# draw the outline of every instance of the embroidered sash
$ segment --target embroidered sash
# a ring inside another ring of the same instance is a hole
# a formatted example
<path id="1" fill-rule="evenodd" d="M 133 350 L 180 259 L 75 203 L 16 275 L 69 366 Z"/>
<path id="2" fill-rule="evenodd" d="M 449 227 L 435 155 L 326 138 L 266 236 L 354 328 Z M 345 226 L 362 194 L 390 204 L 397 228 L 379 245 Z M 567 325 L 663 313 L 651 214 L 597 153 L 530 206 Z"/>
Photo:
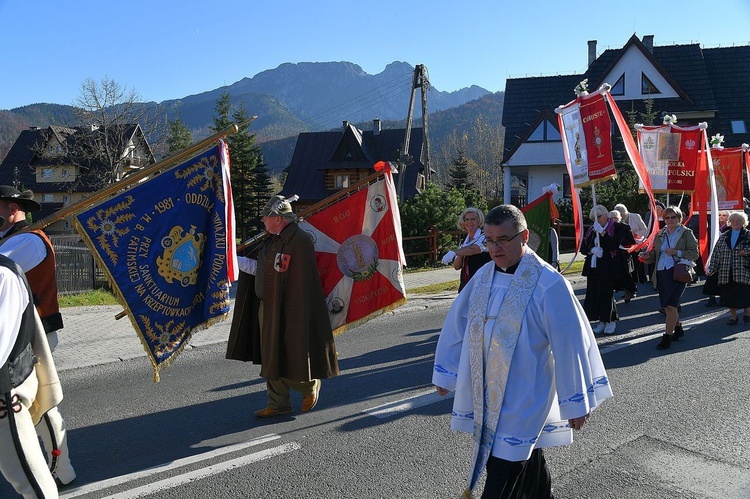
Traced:
<path id="1" fill-rule="evenodd" d="M 490 299 L 494 269 L 494 265 L 485 265 L 474 278 L 479 279 L 470 298 L 470 311 L 468 337 L 470 344 L 470 360 L 472 384 L 474 417 L 473 433 L 474 443 L 472 456 L 473 462 L 469 477 L 469 488 L 464 495 L 469 497 L 485 467 L 492 447 L 505 391 L 512 358 L 520 331 L 522 320 L 541 273 L 542 266 L 538 258 L 533 252 L 528 251 L 523 256 L 504 297 L 492 329 L 486 364 L 484 346 L 486 314 Z"/>

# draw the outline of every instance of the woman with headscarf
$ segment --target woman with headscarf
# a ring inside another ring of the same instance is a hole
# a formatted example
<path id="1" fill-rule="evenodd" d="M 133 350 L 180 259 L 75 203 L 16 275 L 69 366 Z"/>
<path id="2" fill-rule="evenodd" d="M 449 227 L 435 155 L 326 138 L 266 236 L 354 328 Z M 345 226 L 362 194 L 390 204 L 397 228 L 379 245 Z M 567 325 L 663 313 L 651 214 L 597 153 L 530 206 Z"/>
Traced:
<path id="1" fill-rule="evenodd" d="M 469 207 L 460 212 L 457 223 L 459 230 L 466 231 L 467 235 L 465 239 L 457 249 L 449 251 L 442 259 L 442 263 L 446 265 L 452 264 L 455 269 L 460 271 L 460 279 L 459 292 L 464 288 L 476 271 L 491 260 L 486 244 L 482 228 L 484 224 L 484 213 L 477 208 Z"/>
<path id="2" fill-rule="evenodd" d="M 718 279 L 721 305 L 730 308 L 730 319 L 726 324 L 732 326 L 738 324 L 737 309 L 743 308 L 743 324 L 750 324 L 750 234 L 747 228 L 748 222 L 748 216 L 743 212 L 732 212 L 728 218 L 728 224 L 731 229 L 723 232 L 716 243 L 707 272 L 711 276 L 718 275 Z"/>
<path id="3" fill-rule="evenodd" d="M 582 245 L 582 253 L 587 255 L 584 262 L 583 275 L 587 277 L 586 295 L 583 306 L 589 320 L 593 322 L 599 321 L 593 328 L 594 333 L 614 334 L 618 317 L 614 296 L 615 281 L 621 273 L 620 245 L 627 246 L 634 243 L 629 227 L 610 218 L 608 209 L 601 205 L 597 205 L 590 211 L 590 217 L 594 222 L 585 235 Z"/>
<path id="4" fill-rule="evenodd" d="M 665 332 L 656 348 L 660 350 L 669 348 L 673 340 L 677 340 L 685 334 L 680 322 L 678 309 L 680 299 L 686 288 L 686 283 L 673 280 L 675 265 L 679 263 L 687 263 L 691 264 L 699 257 L 698 244 L 693 232 L 682 224 L 683 215 L 679 207 L 669 206 L 662 211 L 665 227 L 657 233 L 651 250 L 644 251 L 639 254 L 640 259 L 654 266 L 655 270 L 657 290 L 659 295 L 660 305 L 664 310 L 666 318 Z"/>

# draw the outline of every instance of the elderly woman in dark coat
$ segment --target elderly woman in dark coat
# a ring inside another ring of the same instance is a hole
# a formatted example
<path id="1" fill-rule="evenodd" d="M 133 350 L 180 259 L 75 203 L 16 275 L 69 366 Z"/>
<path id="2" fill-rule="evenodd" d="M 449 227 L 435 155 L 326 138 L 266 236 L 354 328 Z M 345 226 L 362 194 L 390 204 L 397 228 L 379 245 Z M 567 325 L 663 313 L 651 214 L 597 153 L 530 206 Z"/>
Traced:
<path id="1" fill-rule="evenodd" d="M 601 205 L 597 205 L 591 210 L 590 217 L 594 222 L 593 226 L 587 231 L 582 244 L 582 253 L 587 255 L 584 264 L 583 275 L 587 277 L 587 285 L 584 303 L 584 309 L 590 321 L 600 321 L 593 328 L 594 333 L 614 334 L 618 317 L 614 294 L 615 281 L 620 276 L 622 267 L 620 251 L 620 246 L 629 246 L 635 242 L 628 226 L 609 218 L 609 210 Z"/>
<path id="2" fill-rule="evenodd" d="M 728 218 L 728 226 L 732 228 L 723 232 L 716 243 L 707 272 L 710 276 L 717 275 L 718 279 L 721 305 L 730 308 L 730 319 L 726 325 L 738 325 L 737 308 L 743 308 L 743 323 L 750 324 L 750 233 L 747 228 L 748 222 L 748 216 L 742 212 L 732 212 Z"/>

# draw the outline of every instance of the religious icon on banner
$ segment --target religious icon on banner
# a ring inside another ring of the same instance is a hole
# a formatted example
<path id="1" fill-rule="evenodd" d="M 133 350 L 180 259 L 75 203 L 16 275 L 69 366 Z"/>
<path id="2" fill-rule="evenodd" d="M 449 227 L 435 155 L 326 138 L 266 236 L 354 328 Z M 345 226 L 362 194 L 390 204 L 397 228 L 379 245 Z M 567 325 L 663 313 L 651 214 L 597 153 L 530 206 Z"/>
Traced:
<path id="1" fill-rule="evenodd" d="M 679 127 L 675 125 L 655 126 L 639 126 L 638 133 L 638 146 L 650 180 L 654 193 L 662 193 L 690 191 L 695 190 L 695 178 L 701 147 L 701 128 L 697 126 L 691 127 Z"/>
<path id="2" fill-rule="evenodd" d="M 566 157 L 569 161 L 570 174 L 575 187 L 581 187 L 608 180 L 617 176 L 612 155 L 611 122 L 605 99 L 602 94 L 581 96 L 559 110 L 563 128 L 563 145 L 567 152 Z"/>

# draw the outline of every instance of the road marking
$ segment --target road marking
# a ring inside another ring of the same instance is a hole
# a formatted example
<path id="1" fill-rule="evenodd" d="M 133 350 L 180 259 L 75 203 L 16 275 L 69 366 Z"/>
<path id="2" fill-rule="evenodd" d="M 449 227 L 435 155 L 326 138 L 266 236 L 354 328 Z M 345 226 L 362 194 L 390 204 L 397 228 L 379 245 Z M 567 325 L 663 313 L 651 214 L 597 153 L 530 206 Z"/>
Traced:
<path id="1" fill-rule="evenodd" d="M 380 418 L 387 418 L 412 409 L 441 401 L 453 397 L 453 392 L 449 392 L 446 396 L 442 397 L 435 392 L 434 388 L 421 394 L 392 402 L 378 406 L 362 411 L 363 413 Z"/>
<path id="2" fill-rule="evenodd" d="M 434 389 L 424 393 L 378 406 L 361 411 L 365 414 L 384 419 L 412 409 L 444 400 L 453 396 L 453 391 L 444 397 L 439 396 Z M 631 330 L 627 333 L 631 334 L 636 333 L 640 337 L 619 341 L 599 348 L 602 355 L 641 343 L 652 340 L 661 336 L 664 326 L 663 322 Z M 725 309 L 719 311 L 704 313 L 680 319 L 684 325 L 691 326 L 701 324 L 713 320 L 726 313 Z M 642 315 L 653 315 L 652 311 Z"/>
<path id="3" fill-rule="evenodd" d="M 198 480 L 267 459 L 300 449 L 301 445 L 295 442 L 291 442 L 283 445 L 223 462 L 170 478 L 161 480 L 117 494 L 107 496 L 111 499 L 128 499 L 141 497 L 165 490 L 173 488 Z"/>
<path id="4" fill-rule="evenodd" d="M 624 348 L 655 339 L 661 337 L 663 333 L 664 324 L 660 323 L 647 326 L 629 331 L 630 334 L 634 333 L 640 335 L 645 333 L 645 336 L 619 341 L 618 342 L 600 347 L 600 351 L 601 355 L 614 352 Z M 726 313 L 725 309 L 720 311 L 710 312 L 696 315 L 686 318 L 681 318 L 681 323 L 689 327 L 705 323 L 715 319 Z"/>
<path id="5" fill-rule="evenodd" d="M 101 481 L 88 484 L 68 490 L 60 494 L 60 498 L 72 498 L 109 488 L 157 474 L 218 457 L 227 454 L 243 450 L 250 447 L 276 440 L 282 438 L 276 434 L 270 434 L 250 440 L 250 441 L 219 448 L 205 453 L 176 460 L 169 463 L 150 468 L 137 472 L 108 479 Z"/>

